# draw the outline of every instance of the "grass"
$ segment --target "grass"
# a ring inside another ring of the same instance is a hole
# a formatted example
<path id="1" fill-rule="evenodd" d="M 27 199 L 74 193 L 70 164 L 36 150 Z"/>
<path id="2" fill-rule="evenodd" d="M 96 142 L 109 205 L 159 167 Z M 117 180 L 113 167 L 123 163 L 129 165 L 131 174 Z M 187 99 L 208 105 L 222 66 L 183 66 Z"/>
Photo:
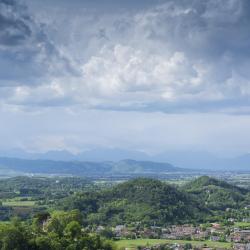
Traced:
<path id="1" fill-rule="evenodd" d="M 0 221 L 0 226 L 3 225 L 7 225 L 11 223 L 10 221 Z"/>
<path id="2" fill-rule="evenodd" d="M 237 222 L 233 225 L 236 227 L 246 228 L 250 228 L 250 222 Z"/>
<path id="3" fill-rule="evenodd" d="M 176 243 L 183 244 L 190 243 L 194 246 L 203 246 L 205 243 L 208 247 L 217 248 L 222 248 L 231 249 L 231 243 L 218 242 L 206 241 L 194 241 L 178 240 L 174 240 L 154 239 L 136 239 L 134 240 L 120 240 L 115 242 L 116 246 L 120 249 L 129 248 L 135 248 L 139 246 L 152 246 L 158 244 L 173 243 L 171 244 Z"/>
<path id="4" fill-rule="evenodd" d="M 35 201 L 31 201 L 29 200 L 25 201 L 17 200 L 11 200 L 7 201 L 3 201 L 2 204 L 3 206 L 16 207 L 31 207 L 35 205 Z"/>

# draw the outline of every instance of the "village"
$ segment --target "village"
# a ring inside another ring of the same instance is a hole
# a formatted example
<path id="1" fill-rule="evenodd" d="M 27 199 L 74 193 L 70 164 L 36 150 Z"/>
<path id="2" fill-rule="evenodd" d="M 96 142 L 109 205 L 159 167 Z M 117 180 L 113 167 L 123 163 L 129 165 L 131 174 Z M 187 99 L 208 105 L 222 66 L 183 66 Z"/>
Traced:
<path id="1" fill-rule="evenodd" d="M 180 249 L 178 250 L 187 249 L 230 249 L 228 248 L 211 248 L 206 246 L 206 242 L 217 243 L 230 243 L 231 249 L 240 250 L 250 250 L 250 223 L 244 223 L 245 227 L 239 226 L 233 224 L 229 226 L 222 225 L 218 223 L 212 223 L 210 224 L 205 224 L 197 226 L 188 224 L 184 225 L 174 225 L 167 227 L 162 227 L 152 226 L 148 228 L 134 227 L 128 227 L 124 225 L 118 225 L 111 229 L 112 230 L 113 238 L 117 240 L 125 239 L 129 240 L 142 239 L 157 239 L 166 240 L 165 247 L 167 246 L 167 248 L 163 248 L 164 244 L 156 244 L 152 246 L 139 248 L 137 249 Z M 98 226 L 95 233 L 101 234 L 106 230 L 104 226 Z M 191 248 L 192 242 L 198 242 Z M 186 242 L 180 245 L 178 242 Z M 190 241 L 190 244 L 187 243 Z"/>

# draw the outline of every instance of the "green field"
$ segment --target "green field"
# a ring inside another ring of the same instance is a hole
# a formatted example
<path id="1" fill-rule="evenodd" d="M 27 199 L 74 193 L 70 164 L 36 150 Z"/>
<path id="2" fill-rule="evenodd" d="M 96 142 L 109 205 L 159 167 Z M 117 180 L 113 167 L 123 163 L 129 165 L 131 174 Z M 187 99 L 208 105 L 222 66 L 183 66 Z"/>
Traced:
<path id="1" fill-rule="evenodd" d="M 2 204 L 3 206 L 16 207 L 31 207 L 35 205 L 35 201 L 31 201 L 29 200 L 25 201 L 17 200 L 11 200 L 7 201 L 3 201 Z"/>
<path id="2" fill-rule="evenodd" d="M 233 225 L 236 227 L 246 228 L 250 228 L 250 222 L 237 222 Z"/>
<path id="3" fill-rule="evenodd" d="M 115 243 L 119 249 L 130 248 L 135 248 L 139 246 L 152 246 L 157 244 L 172 243 L 177 243 L 181 244 L 190 243 L 194 246 L 202 246 L 205 244 L 209 247 L 231 249 L 231 243 L 218 242 L 206 241 L 193 241 L 177 240 L 173 240 L 155 239 L 138 239 L 134 240 L 120 240 L 115 242 Z"/>

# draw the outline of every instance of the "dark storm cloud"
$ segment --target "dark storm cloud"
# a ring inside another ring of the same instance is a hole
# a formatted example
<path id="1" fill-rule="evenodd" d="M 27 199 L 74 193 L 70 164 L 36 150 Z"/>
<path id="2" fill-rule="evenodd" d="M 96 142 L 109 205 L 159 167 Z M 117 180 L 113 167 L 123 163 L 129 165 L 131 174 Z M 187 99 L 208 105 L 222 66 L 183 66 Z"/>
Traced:
<path id="1" fill-rule="evenodd" d="M 65 8 L 66 7 L 71 9 L 78 8 L 87 8 L 92 10 L 92 9 L 104 11 L 115 11 L 123 9 L 136 10 L 156 5 L 165 1 L 161 0 L 109 0 L 75 0 L 71 1 L 65 0 L 43 0 L 42 2 L 39 0 L 24 0 L 29 4 L 33 2 L 38 6 L 42 6 L 39 4 L 50 6 L 59 6 L 59 4 L 61 8 Z"/>
<path id="2" fill-rule="evenodd" d="M 165 4 L 155 8 L 151 16 L 149 16 L 144 28 L 146 29 L 148 38 L 165 40 L 167 42 L 171 41 L 172 46 L 183 49 L 183 45 L 190 50 L 185 51 L 195 55 L 199 53 L 204 56 L 219 56 L 227 50 L 239 56 L 249 52 L 247 50 L 250 46 L 249 40 L 250 38 L 250 31 L 249 27 L 250 21 L 250 2 L 247 0 L 196 0 L 177 0 L 173 1 L 161 1 Z"/>
<path id="3" fill-rule="evenodd" d="M 15 0 L 0 0 L 0 87 L 2 86 L 6 87 L 16 85 L 32 85 L 41 84 L 43 78 L 49 75 L 57 74 L 59 71 L 64 72 L 70 71 L 71 67 L 66 58 L 62 56 L 53 43 L 48 37 L 46 33 L 46 26 L 40 23 L 30 14 L 28 9 L 26 6 Z"/>
<path id="4" fill-rule="evenodd" d="M 2 0 L 0 3 L 0 44 L 6 46 L 12 46 L 19 45 L 31 36 L 32 34 L 30 23 L 32 21 L 28 16 L 23 13 L 24 11 L 23 7 L 13 0 Z"/>

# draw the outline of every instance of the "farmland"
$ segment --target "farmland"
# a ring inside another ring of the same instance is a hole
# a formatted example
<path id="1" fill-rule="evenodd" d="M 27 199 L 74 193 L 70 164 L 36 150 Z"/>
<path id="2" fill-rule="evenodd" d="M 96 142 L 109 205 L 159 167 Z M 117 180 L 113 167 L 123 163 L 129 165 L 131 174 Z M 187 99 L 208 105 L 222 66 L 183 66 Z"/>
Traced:
<path id="1" fill-rule="evenodd" d="M 135 248 L 139 246 L 151 246 L 159 244 L 184 244 L 189 243 L 193 245 L 198 247 L 205 246 L 216 248 L 223 248 L 230 249 L 231 247 L 231 243 L 220 242 L 204 241 L 196 241 L 178 240 L 174 240 L 154 239 L 136 239 L 134 240 L 120 240 L 115 242 L 116 246 L 117 244 L 118 249 L 131 248 Z"/>

